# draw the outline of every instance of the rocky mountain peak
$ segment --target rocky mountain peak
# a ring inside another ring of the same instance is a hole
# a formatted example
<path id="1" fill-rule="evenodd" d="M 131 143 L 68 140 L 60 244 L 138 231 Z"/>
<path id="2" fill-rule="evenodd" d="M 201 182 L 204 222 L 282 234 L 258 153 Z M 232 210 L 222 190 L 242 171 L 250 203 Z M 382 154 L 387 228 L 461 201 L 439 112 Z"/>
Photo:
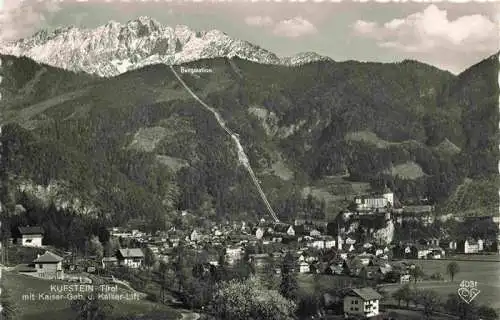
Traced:
<path id="1" fill-rule="evenodd" d="M 144 15 L 123 24 L 115 21 L 110 21 L 104 25 L 92 29 L 78 28 L 74 26 L 61 27 L 52 31 L 42 30 L 38 32 L 31 37 L 7 43 L 0 44 L 0 53 L 18 56 L 26 56 L 38 62 L 73 71 L 81 71 L 106 77 L 110 77 L 151 64 L 178 64 L 197 60 L 224 57 L 236 57 L 265 64 L 278 64 L 293 65 L 326 59 L 314 53 L 307 53 L 292 57 L 280 58 L 271 52 L 251 43 L 233 38 L 224 32 L 216 29 L 207 31 L 195 31 L 184 25 L 179 25 L 172 27 L 162 24 L 156 20 Z"/>

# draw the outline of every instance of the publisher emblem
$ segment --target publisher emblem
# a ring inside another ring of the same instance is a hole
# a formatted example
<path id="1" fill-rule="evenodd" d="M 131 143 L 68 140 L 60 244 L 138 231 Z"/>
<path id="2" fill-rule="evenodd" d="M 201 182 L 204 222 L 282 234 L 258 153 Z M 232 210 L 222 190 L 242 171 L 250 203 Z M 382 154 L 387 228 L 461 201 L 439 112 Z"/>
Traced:
<path id="1" fill-rule="evenodd" d="M 458 294 L 463 301 L 469 304 L 470 303 L 479 295 L 480 291 L 477 287 L 477 282 L 475 281 L 469 281 L 463 280 L 460 284 L 460 286 L 458 290 Z"/>

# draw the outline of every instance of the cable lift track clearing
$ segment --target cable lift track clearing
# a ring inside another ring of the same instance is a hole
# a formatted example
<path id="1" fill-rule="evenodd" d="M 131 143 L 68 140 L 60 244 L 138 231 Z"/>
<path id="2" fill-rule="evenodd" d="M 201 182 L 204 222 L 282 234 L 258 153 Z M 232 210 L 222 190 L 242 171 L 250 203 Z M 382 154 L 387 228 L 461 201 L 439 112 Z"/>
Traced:
<path id="1" fill-rule="evenodd" d="M 172 72 L 178 80 L 194 99 L 199 102 L 202 106 L 213 114 L 219 124 L 232 139 L 235 143 L 238 151 L 238 157 L 239 161 L 247 170 L 255 186 L 269 213 L 275 222 L 280 222 L 276 214 L 270 204 L 265 194 L 260 185 L 259 181 L 250 165 L 249 159 L 245 153 L 243 148 L 239 140 L 239 135 L 235 133 L 226 126 L 225 122 L 219 114 L 215 109 L 209 106 L 202 100 L 191 90 L 174 69 L 173 65 L 169 65 Z"/>

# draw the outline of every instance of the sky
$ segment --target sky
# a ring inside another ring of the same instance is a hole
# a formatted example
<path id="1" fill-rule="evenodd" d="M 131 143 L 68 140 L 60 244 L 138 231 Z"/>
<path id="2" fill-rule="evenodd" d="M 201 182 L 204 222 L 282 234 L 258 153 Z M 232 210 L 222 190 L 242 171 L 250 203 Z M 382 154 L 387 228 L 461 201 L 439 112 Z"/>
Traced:
<path id="1" fill-rule="evenodd" d="M 148 16 L 166 25 L 174 26 L 180 24 L 186 25 L 195 30 L 218 29 L 233 37 L 254 43 L 281 56 L 293 55 L 302 52 L 312 51 L 339 61 L 351 60 L 385 62 L 400 61 L 404 59 L 412 59 L 427 63 L 456 74 L 500 50 L 499 2 L 474 2 L 454 3 L 449 2 L 421 3 L 410 2 L 400 3 L 355 2 L 345 1 L 340 3 L 303 1 L 260 1 L 228 0 L 224 1 L 182 0 L 120 0 L 90 0 L 86 1 L 70 0 L 41 1 L 37 0 L 0 0 L 0 40 L 10 40 L 28 37 L 40 29 L 51 29 L 62 26 L 73 25 L 82 28 L 93 28 L 112 20 L 124 23 L 140 16 Z"/>

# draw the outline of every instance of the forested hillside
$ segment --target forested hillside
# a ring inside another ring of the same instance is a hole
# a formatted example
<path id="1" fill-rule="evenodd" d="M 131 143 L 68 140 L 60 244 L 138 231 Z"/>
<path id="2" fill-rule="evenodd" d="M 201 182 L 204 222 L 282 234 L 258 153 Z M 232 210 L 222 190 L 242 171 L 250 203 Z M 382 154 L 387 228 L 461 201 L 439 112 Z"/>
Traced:
<path id="1" fill-rule="evenodd" d="M 412 60 L 390 64 L 328 61 L 311 63 L 298 67 L 259 65 L 248 61 L 220 59 L 198 61 L 188 66 L 212 68 L 214 73 L 192 75 L 182 74 L 183 78 L 204 101 L 219 110 L 231 129 L 239 134 L 252 164 L 272 205 L 284 221 L 302 213 L 318 217 L 330 216 L 343 208 L 339 205 L 326 206 L 323 198 L 303 195 L 304 187 L 317 188 L 327 177 L 344 175 L 343 184 L 369 183 L 374 190 L 387 184 L 394 189 L 398 198 L 409 203 L 426 196 L 446 210 L 461 210 L 453 203 L 459 185 L 466 182 L 468 190 L 497 193 L 496 182 L 490 179 L 496 172 L 498 155 L 496 71 L 498 59 L 495 55 L 457 76 Z M 18 214 L 18 219 L 33 220 L 33 214 L 24 212 L 17 204 L 32 208 L 31 198 L 39 198 L 48 211 L 63 208 L 72 219 L 79 219 L 91 227 L 97 218 L 106 225 L 127 223 L 132 220 L 144 220 L 147 227 L 158 228 L 175 219 L 178 210 L 188 210 L 200 217 L 215 219 L 255 218 L 265 216 L 265 209 L 245 170 L 238 166 L 234 144 L 217 123 L 213 115 L 201 108 L 178 82 L 167 66 L 153 65 L 109 79 L 100 79 L 40 65 L 28 59 L 3 56 L 4 99 L 1 103 L 2 141 L 0 174 L 2 178 L 0 199 L 4 215 Z M 469 200 L 459 197 L 482 214 L 499 199 L 483 197 L 476 207 L 474 196 Z M 350 189 L 341 193 L 346 201 L 356 192 Z M 52 224 L 57 225 L 58 214 L 43 212 L 52 219 Z M 335 183 L 329 183 L 328 188 L 335 188 Z"/>

